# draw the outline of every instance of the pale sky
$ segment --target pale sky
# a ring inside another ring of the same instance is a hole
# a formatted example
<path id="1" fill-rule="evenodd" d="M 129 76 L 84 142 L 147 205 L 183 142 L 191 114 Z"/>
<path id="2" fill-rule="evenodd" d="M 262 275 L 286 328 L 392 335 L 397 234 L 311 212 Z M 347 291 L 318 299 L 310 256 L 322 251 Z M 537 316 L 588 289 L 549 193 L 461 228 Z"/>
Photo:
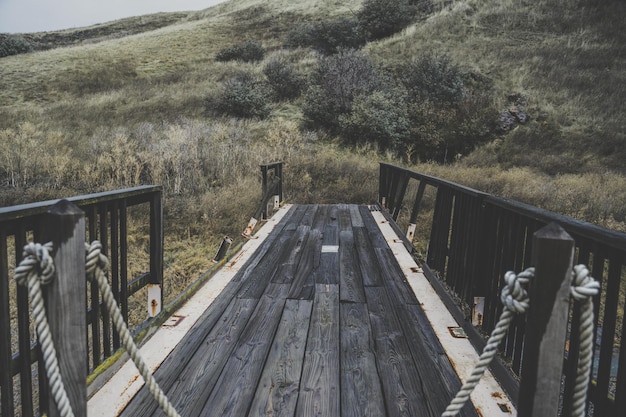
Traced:
<path id="1" fill-rule="evenodd" d="M 0 0 L 0 33 L 23 33 L 49 31 L 87 26 L 127 17 L 161 12 L 178 11 L 201 10 L 226 0 Z"/>

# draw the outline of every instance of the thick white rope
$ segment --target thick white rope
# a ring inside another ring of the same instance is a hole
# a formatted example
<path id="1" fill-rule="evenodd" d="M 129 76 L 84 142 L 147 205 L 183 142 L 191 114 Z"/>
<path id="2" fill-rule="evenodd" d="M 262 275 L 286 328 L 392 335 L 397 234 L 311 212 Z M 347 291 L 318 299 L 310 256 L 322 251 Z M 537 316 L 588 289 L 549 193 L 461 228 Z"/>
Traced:
<path id="1" fill-rule="evenodd" d="M 33 315 L 40 344 L 47 376 L 51 392 L 61 417 L 73 417 L 74 414 L 62 380 L 55 348 L 51 335 L 42 294 L 41 285 L 49 284 L 54 277 L 55 269 L 53 259 L 50 254 L 53 249 L 52 243 L 50 242 L 45 245 L 30 243 L 23 248 L 23 259 L 15 270 L 15 279 L 18 284 L 28 287 L 30 303 L 33 309 Z"/>
<path id="2" fill-rule="evenodd" d="M 572 401 L 572 417 L 584 417 L 585 413 L 587 394 L 593 355 L 593 327 L 594 321 L 593 302 L 592 297 L 598 294 L 600 289 L 600 283 L 591 277 L 588 269 L 583 265 L 578 265 L 574 267 L 572 284 L 570 292 L 572 297 L 577 301 L 581 303 L 580 314 L 581 315 L 579 329 L 580 338 L 579 355 L 577 369 L 577 374 Z"/>
<path id="3" fill-rule="evenodd" d="M 86 244 L 87 255 L 86 266 L 87 277 L 91 280 L 95 279 L 101 293 L 107 309 L 120 337 L 121 341 L 134 363 L 148 387 L 151 394 L 168 417 L 180 417 L 180 416 L 157 383 L 152 373 L 140 354 L 139 350 L 135 343 L 125 322 L 106 278 L 106 272 L 108 269 L 108 259 L 101 253 L 102 247 L 100 241 L 94 241 L 91 245 Z"/>
<path id="4" fill-rule="evenodd" d="M 505 307 L 496 326 L 492 332 L 487 344 L 479 358 L 479 361 L 455 397 L 448 406 L 441 416 L 446 417 L 456 416 L 464 406 L 476 386 L 496 354 L 498 346 L 506 334 L 514 316 L 517 313 L 524 313 L 528 308 L 529 304 L 529 300 L 526 288 L 530 279 L 534 276 L 534 268 L 529 268 L 518 275 L 510 271 L 505 274 L 504 279 L 505 283 L 501 293 L 501 300 Z"/>

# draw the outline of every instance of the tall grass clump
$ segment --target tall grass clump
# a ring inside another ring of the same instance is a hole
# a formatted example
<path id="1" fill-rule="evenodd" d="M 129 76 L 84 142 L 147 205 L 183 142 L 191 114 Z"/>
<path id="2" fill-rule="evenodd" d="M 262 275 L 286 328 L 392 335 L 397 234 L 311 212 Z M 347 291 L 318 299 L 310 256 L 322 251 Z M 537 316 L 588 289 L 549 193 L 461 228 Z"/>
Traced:
<path id="1" fill-rule="evenodd" d="M 3 34 L 0 33 L 0 58 L 15 55 L 31 52 L 33 49 L 32 45 L 25 39 L 22 37 L 17 35 Z"/>
<path id="2" fill-rule="evenodd" d="M 248 40 L 223 48 L 216 54 L 215 59 L 220 62 L 224 62 L 228 61 L 237 60 L 245 62 L 253 62 L 262 60 L 265 54 L 265 50 L 259 41 L 253 40 Z"/>

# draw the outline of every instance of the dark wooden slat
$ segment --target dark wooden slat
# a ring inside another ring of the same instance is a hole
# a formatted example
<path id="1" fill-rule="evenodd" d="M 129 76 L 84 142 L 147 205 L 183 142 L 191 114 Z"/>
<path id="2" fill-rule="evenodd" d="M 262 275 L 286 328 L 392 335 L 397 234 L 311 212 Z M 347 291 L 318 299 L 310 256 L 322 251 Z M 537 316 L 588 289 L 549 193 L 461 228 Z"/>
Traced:
<path id="1" fill-rule="evenodd" d="M 293 282 L 298 265 L 302 254 L 302 250 L 306 243 L 310 229 L 310 226 L 299 226 L 296 230 L 291 239 L 287 243 L 283 255 L 278 262 L 278 267 L 274 275 L 270 281 L 274 283 L 289 283 Z"/>
<path id="2" fill-rule="evenodd" d="M 610 381 L 611 368 L 611 364 L 613 356 L 613 348 L 615 336 L 617 312 L 621 272 L 622 266 L 618 256 L 611 252 L 609 255 L 608 285 L 606 287 L 606 295 L 604 309 L 604 319 L 602 323 L 602 334 L 600 348 L 597 382 L 598 392 L 603 393 L 601 400 L 596 404 L 598 415 L 607 415 L 609 408 L 608 389 Z"/>
<path id="3" fill-rule="evenodd" d="M 339 238 L 339 272 L 340 294 L 340 301 L 344 302 L 365 303 L 365 296 L 361 271 L 356 262 L 357 256 L 354 246 L 354 237 L 351 230 L 349 231 L 341 231 Z"/>
<path id="4" fill-rule="evenodd" d="M 371 256 L 374 252 L 367 230 L 363 227 L 356 227 L 353 229 L 354 239 L 354 243 L 356 250 L 357 257 L 355 259 L 360 268 L 363 281 L 365 286 L 380 286 L 383 284 L 379 267 L 374 256 Z"/>
<path id="5" fill-rule="evenodd" d="M 259 299 L 264 292 L 267 286 L 273 277 L 279 264 L 281 259 L 288 259 L 290 252 L 287 244 L 295 234 L 295 230 L 283 230 L 273 246 L 258 264 L 249 278 L 244 281 L 241 289 L 237 296 L 239 298 L 254 298 Z"/>
<path id="6" fill-rule="evenodd" d="M 414 363 L 400 324 L 385 289 L 378 287 L 367 287 L 365 291 L 368 305 L 373 337 L 375 341 L 377 365 L 382 383 L 388 416 L 434 416 L 426 405 L 428 400 L 423 391 L 423 385 L 429 381 L 421 381 Z"/>
<path id="7" fill-rule="evenodd" d="M 216 384 L 221 371 L 229 359 L 239 337 L 244 330 L 257 304 L 257 299 L 239 299 L 235 298 L 221 317 L 219 326 L 215 326 L 213 330 L 203 341 L 187 365 L 177 377 L 172 387 L 167 393 L 179 413 L 185 416 L 198 416 L 213 388 Z M 124 415 L 140 416 L 150 415 L 143 409 L 125 411 Z M 163 413 L 159 408 L 154 415 L 163 417 Z"/>
<path id="8" fill-rule="evenodd" d="M 366 225 L 364 225 L 360 211 L 359 206 L 355 205 L 349 205 L 350 216 L 351 222 L 353 227 L 363 227 Z"/>
<path id="9" fill-rule="evenodd" d="M 322 233 L 318 230 L 311 230 L 305 243 L 302 250 L 302 255 L 296 270 L 294 279 L 289 293 L 287 298 L 304 299 L 312 300 L 314 291 L 315 281 L 314 276 L 319 264 L 320 257 L 318 253 L 321 247 Z"/>
<path id="10" fill-rule="evenodd" d="M 338 219 L 339 231 L 347 231 L 351 230 L 352 226 L 351 215 L 349 206 L 345 204 L 339 204 L 338 207 L 338 214 L 337 212 Z"/>
<path id="11" fill-rule="evenodd" d="M 276 417 L 290 417 L 294 415 L 297 401 L 307 336 L 313 303 L 309 300 L 287 300 L 279 326 L 248 414 L 249 417 L 260 417 L 270 415 Z"/>
<path id="12" fill-rule="evenodd" d="M 402 271 L 399 266 L 391 249 L 387 248 L 374 248 L 376 258 L 381 266 L 381 270 L 383 275 L 382 279 L 386 288 L 388 289 L 390 296 L 394 295 L 395 302 L 406 304 L 416 304 L 417 300 L 413 292 L 407 282 Z"/>
<path id="13" fill-rule="evenodd" d="M 7 244 L 7 236 L 4 230 L 0 229 L 0 415 L 8 417 L 13 417 L 13 381 L 11 369 L 11 339 L 9 297 L 9 284 Z"/>
<path id="14" fill-rule="evenodd" d="M 30 356 L 31 344 L 29 312 L 28 290 L 25 286 L 17 285 L 17 296 L 18 318 L 19 355 L 18 360 L 20 372 L 20 386 L 22 415 L 26 417 L 34 415 L 34 411 L 32 401 L 32 388 L 31 365 Z M 16 266 L 22 261 L 22 249 L 26 242 L 26 234 L 24 230 L 20 230 L 15 236 L 15 248 Z"/>
<path id="15" fill-rule="evenodd" d="M 246 415 L 251 404 L 264 364 L 281 317 L 289 287 L 285 284 L 270 284 L 267 291 L 260 300 L 244 331 L 241 336 L 233 353 L 230 357 L 200 415 L 213 415 L 238 417 Z"/>
<path id="16" fill-rule="evenodd" d="M 340 381 L 339 372 L 340 368 L 339 353 L 339 289 L 337 285 L 328 285 L 318 284 L 315 288 L 314 302 L 304 362 L 298 402 L 295 414 L 300 417 L 315 416 L 340 416 Z"/>
<path id="17" fill-rule="evenodd" d="M 388 247 L 385 239 L 380 232 L 377 224 L 368 208 L 361 206 L 360 211 L 365 227 L 368 232 L 369 238 L 372 247 Z"/>
<path id="18" fill-rule="evenodd" d="M 386 416 L 381 384 L 379 379 L 368 314 L 367 305 L 358 303 L 342 303 L 340 308 L 341 320 L 340 329 L 341 337 L 341 417 L 352 417 L 373 416 L 382 417 Z"/>

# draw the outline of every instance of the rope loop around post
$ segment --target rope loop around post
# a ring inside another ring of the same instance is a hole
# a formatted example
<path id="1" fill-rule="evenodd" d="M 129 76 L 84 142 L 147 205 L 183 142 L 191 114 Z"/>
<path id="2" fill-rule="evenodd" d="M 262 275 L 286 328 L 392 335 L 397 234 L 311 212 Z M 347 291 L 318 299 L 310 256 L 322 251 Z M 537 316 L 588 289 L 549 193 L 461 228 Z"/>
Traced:
<path id="1" fill-rule="evenodd" d="M 46 372 L 48 379 L 51 393 L 61 417 L 73 417 L 74 415 L 61 375 L 55 346 L 52 337 L 46 313 L 41 286 L 51 283 L 55 273 L 54 260 L 50 254 L 53 250 L 53 246 L 50 242 L 43 245 L 34 243 L 30 243 L 24 246 L 23 253 L 24 258 L 16 268 L 14 277 L 18 284 L 28 287 L 29 299 L 33 309 L 33 314 Z"/>
<path id="2" fill-rule="evenodd" d="M 105 275 L 108 271 L 109 267 L 109 262 L 107 257 L 102 254 L 102 245 L 100 241 L 95 240 L 90 244 L 85 242 L 86 258 L 86 274 L 89 281 L 93 283 L 97 269 L 101 270 Z"/>
<path id="3" fill-rule="evenodd" d="M 529 306 L 529 297 L 527 291 L 527 287 L 530 280 L 534 275 L 535 269 L 531 267 L 516 275 L 513 271 L 508 271 L 504 276 L 505 285 L 502 289 L 500 298 L 505 308 L 514 313 L 522 314 L 526 312 Z"/>
<path id="4" fill-rule="evenodd" d="M 598 294 L 600 290 L 600 283 L 591 276 L 589 271 L 585 265 L 578 265 L 574 267 L 572 275 L 572 283 L 570 291 L 571 297 L 581 304 L 580 313 L 580 323 L 579 330 L 580 338 L 579 355 L 577 367 L 577 372 L 572 399 L 572 417 L 584 417 L 587 399 L 587 393 L 593 356 L 593 333 L 594 319 L 593 302 L 592 298 Z"/>
<path id="5" fill-rule="evenodd" d="M 24 246 L 22 255 L 23 259 L 15 269 L 15 274 L 14 278 L 19 285 L 28 286 L 29 274 L 34 274 L 39 278 L 41 285 L 46 285 L 50 283 L 54 277 L 55 269 L 53 259 L 51 255 L 53 248 L 52 241 L 43 245 L 31 242 Z"/>

